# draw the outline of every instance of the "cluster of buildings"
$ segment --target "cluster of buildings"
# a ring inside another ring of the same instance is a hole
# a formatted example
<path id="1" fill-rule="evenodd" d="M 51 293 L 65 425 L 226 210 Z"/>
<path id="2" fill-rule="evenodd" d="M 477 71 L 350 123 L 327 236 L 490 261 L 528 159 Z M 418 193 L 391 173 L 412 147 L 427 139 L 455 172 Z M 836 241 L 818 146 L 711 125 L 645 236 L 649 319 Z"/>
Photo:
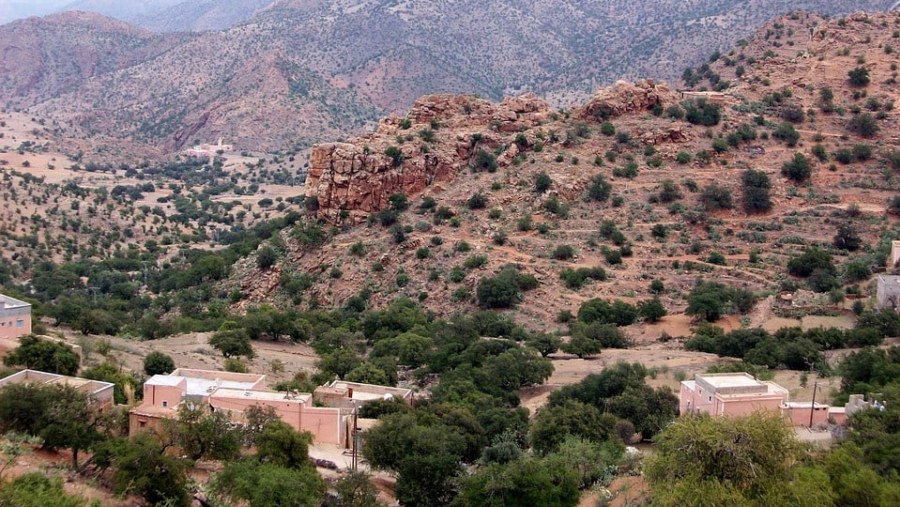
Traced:
<path id="1" fill-rule="evenodd" d="M 178 407 L 185 402 L 207 407 L 211 412 L 224 412 L 236 423 L 243 422 L 248 409 L 254 406 L 273 409 L 280 419 L 296 430 L 312 433 L 315 442 L 350 447 L 353 430 L 353 416 L 359 407 L 371 401 L 396 398 L 408 403 L 412 403 L 412 390 L 337 380 L 318 388 L 312 393 L 300 393 L 268 390 L 265 375 L 180 368 L 167 375 L 155 375 L 144 382 L 143 403 L 129 412 L 129 428 L 131 433 L 160 429 L 164 420 L 177 418 Z"/>
<path id="2" fill-rule="evenodd" d="M 227 144 L 223 144 L 222 138 L 219 138 L 216 144 L 202 144 L 196 145 L 186 150 L 185 154 L 189 157 L 201 159 L 204 158 L 212 159 L 225 153 L 233 152 L 234 148 L 233 145 Z"/>

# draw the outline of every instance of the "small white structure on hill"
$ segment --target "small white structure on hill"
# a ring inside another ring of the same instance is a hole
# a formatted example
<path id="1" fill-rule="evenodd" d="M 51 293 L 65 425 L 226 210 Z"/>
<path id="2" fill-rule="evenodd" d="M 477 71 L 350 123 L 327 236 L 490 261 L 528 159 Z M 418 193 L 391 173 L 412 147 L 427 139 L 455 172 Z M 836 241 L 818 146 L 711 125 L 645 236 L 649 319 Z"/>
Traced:
<path id="1" fill-rule="evenodd" d="M 185 151 L 189 157 L 200 158 L 213 158 L 217 155 L 234 151 L 234 146 L 230 144 L 223 144 L 222 138 L 220 137 L 215 145 L 207 144 L 199 144 Z"/>
<path id="2" fill-rule="evenodd" d="M 890 256 L 889 256 L 887 269 L 890 271 L 897 269 L 900 269 L 900 241 L 892 241 L 892 246 Z"/>

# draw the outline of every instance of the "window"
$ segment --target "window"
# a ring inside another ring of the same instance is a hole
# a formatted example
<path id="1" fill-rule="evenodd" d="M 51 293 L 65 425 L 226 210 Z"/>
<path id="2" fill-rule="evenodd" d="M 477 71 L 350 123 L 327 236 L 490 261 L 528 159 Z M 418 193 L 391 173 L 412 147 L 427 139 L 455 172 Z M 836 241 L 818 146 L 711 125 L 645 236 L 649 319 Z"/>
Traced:
<path id="1" fill-rule="evenodd" d="M 162 404 L 163 408 L 167 408 L 168 407 L 168 403 L 167 401 L 163 401 Z"/>
<path id="2" fill-rule="evenodd" d="M 709 403 L 710 402 L 712 401 L 712 397 L 710 395 L 708 398 Z"/>
<path id="3" fill-rule="evenodd" d="M 16 321 L 16 327 L 21 328 L 25 327 L 24 326 L 24 320 L 20 319 Z"/>

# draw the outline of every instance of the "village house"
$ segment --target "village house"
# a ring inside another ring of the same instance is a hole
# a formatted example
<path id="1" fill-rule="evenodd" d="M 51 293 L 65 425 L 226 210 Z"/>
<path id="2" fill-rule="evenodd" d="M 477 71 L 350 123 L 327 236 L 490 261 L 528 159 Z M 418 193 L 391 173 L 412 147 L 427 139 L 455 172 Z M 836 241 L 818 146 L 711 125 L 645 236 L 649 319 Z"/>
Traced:
<path id="1" fill-rule="evenodd" d="M 337 381 L 316 389 L 316 394 L 272 391 L 267 389 L 265 375 L 234 373 L 180 368 L 167 375 L 155 375 L 145 382 L 143 403 L 129 412 L 129 429 L 131 433 L 147 430 L 160 430 L 165 419 L 176 419 L 180 404 L 191 403 L 206 407 L 211 411 L 226 413 L 233 422 L 242 423 L 248 408 L 255 406 L 272 408 L 281 420 L 296 430 L 310 432 L 313 436 L 314 442 L 332 444 L 346 447 L 350 445 L 354 410 L 365 402 L 395 396 L 406 401 L 411 401 L 411 390 L 364 384 Z"/>
<path id="2" fill-rule="evenodd" d="M 114 405 L 114 384 L 105 382 L 26 369 L 11 375 L 0 380 L 0 389 L 13 384 L 23 384 L 30 383 L 44 385 L 62 385 L 70 387 L 87 396 L 91 404 L 100 410 L 110 407 Z"/>
<path id="3" fill-rule="evenodd" d="M 871 406 L 860 396 L 851 396 L 850 402 L 844 407 L 834 407 L 818 402 L 790 402 L 788 390 L 773 382 L 760 381 L 746 373 L 725 373 L 721 374 L 697 374 L 694 380 L 682 381 L 679 395 L 680 407 L 680 414 L 705 413 L 713 416 L 732 417 L 744 416 L 760 411 L 781 414 L 790 425 L 812 427 L 823 426 L 829 423 L 844 424 L 849 416 L 856 411 Z"/>
<path id="4" fill-rule="evenodd" d="M 14 339 L 31 334 L 32 330 L 31 309 L 31 304 L 0 294 L 0 339 Z"/>

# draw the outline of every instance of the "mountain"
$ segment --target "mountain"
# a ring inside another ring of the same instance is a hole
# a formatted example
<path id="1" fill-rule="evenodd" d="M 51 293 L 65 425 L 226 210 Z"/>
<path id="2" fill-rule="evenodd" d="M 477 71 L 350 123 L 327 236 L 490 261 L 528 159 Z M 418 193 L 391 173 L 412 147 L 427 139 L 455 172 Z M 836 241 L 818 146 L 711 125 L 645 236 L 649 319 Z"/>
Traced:
<path id="1" fill-rule="evenodd" d="M 98 19 L 96 34 L 89 28 L 74 30 L 60 20 L 84 18 L 79 14 L 61 14 L 46 22 L 21 21 L 0 27 L 0 66 L 11 74 L 2 78 L 15 86 L 0 89 L 0 100 L 17 107 L 32 107 L 38 115 L 57 118 L 85 136 L 112 135 L 174 151 L 198 139 L 228 138 L 242 150 L 276 151 L 355 133 L 379 112 L 403 111 L 419 96 L 437 92 L 472 93 L 496 100 L 505 95 L 534 90 L 556 106 L 586 99 L 598 85 L 638 75 L 671 80 L 715 51 L 729 46 L 775 14 L 807 6 L 828 13 L 888 7 L 887 0 L 863 0 L 851 6 L 842 1 L 730 0 L 659 1 L 648 7 L 623 0 L 584 2 L 548 0 L 458 1 L 454 2 L 366 0 L 282 0 L 259 10 L 266 2 L 203 2 L 174 6 L 156 29 L 165 29 L 165 20 L 189 19 L 212 26 L 255 12 L 249 20 L 224 30 L 193 34 L 157 35 L 117 26 L 111 43 L 96 41 L 104 50 L 97 61 L 110 63 L 75 72 L 69 62 L 74 47 L 93 53 L 94 37 L 115 23 Z M 43 40 L 59 41 L 48 47 Z"/>
<path id="2" fill-rule="evenodd" d="M 303 298 L 327 307 L 356 304 L 364 297 L 370 307 L 384 307 L 397 297 L 415 298 L 440 315 L 471 311 L 476 303 L 490 307 L 503 294 L 519 322 L 552 330 L 554 321 L 592 298 L 636 302 L 654 297 L 651 281 L 664 280 L 663 304 L 673 313 L 682 312 L 698 277 L 759 293 L 807 287 L 821 293 L 841 285 L 838 273 L 846 273 L 844 282 L 863 284 L 868 277 L 853 274 L 852 265 L 883 267 L 892 240 L 900 238 L 900 161 L 896 50 L 900 14 L 856 15 L 832 21 L 809 14 L 794 14 L 766 24 L 756 35 L 691 72 L 704 76 L 686 96 L 664 84 L 645 80 L 602 88 L 578 106 L 560 112 L 533 94 L 494 102 L 470 95 L 433 95 L 420 98 L 405 115 L 383 118 L 375 132 L 345 142 L 319 144 L 312 149 L 305 207 L 327 225 L 318 231 L 313 219 L 286 231 L 272 244 L 285 252 L 273 270 L 259 270 L 254 255 L 240 261 L 224 291 L 240 291 L 246 305 L 299 298 L 290 290 L 292 277 L 305 276 Z M 788 261 L 814 245 L 834 254 L 833 275 L 793 279 L 786 276 Z M 483 284 L 512 264 L 526 280 L 523 287 L 510 286 L 510 276 Z M 837 241 L 843 230 L 871 247 L 859 252 Z M 698 90 L 719 83 L 720 93 Z M 761 323 L 766 316 L 747 315 L 746 320 Z M 335 236 L 322 242 L 328 229 Z"/>
<path id="3" fill-rule="evenodd" d="M 167 9 L 149 14 L 134 17 L 133 22 L 142 27 L 159 33 L 172 32 L 194 32 L 225 29 L 246 21 L 259 11 L 273 4 L 275 0 L 207 0 L 182 2 L 172 6 Z"/>
<path id="4" fill-rule="evenodd" d="M 175 47 L 185 40 L 182 36 L 160 37 L 148 31 L 94 13 L 70 12 L 40 18 L 34 17 L 14 22 L 0 28 L 0 48 L 4 49 L 0 62 L 0 94 L 10 107 L 25 107 L 73 91 L 94 78 L 141 63 Z"/>

